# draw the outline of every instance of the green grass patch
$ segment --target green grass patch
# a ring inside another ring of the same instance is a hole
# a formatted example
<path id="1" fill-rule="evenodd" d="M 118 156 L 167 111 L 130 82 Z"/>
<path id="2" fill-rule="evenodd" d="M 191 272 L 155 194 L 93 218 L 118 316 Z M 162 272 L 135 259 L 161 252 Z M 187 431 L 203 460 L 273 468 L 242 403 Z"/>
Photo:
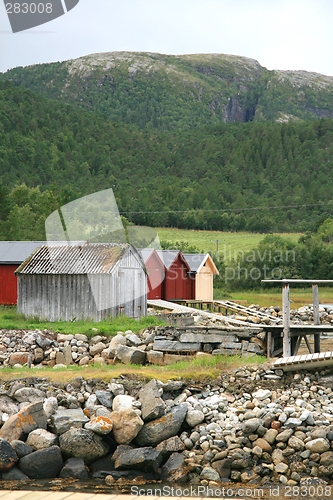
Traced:
<path id="1" fill-rule="evenodd" d="M 85 334 L 89 337 L 100 334 L 107 336 L 113 336 L 119 331 L 131 330 L 136 333 L 150 326 L 155 326 L 164 325 L 165 323 L 161 318 L 153 316 L 145 316 L 138 319 L 129 318 L 125 316 L 120 316 L 99 322 L 84 320 L 78 320 L 67 322 L 63 321 L 57 322 L 52 322 L 42 321 L 37 318 L 26 318 L 24 315 L 18 314 L 16 306 L 9 307 L 7 306 L 0 306 L 0 329 L 28 329 L 51 330 L 58 333 L 70 334 L 74 335 L 78 333 Z"/>
<path id="2" fill-rule="evenodd" d="M 278 306 L 282 307 L 282 292 L 281 288 L 268 289 L 264 290 L 265 284 L 260 291 L 239 291 L 226 294 L 221 289 L 214 289 L 214 298 L 217 300 L 222 299 L 247 301 L 247 305 L 254 304 L 258 304 L 262 307 Z M 309 286 L 305 288 L 297 288 L 290 285 L 290 306 L 295 309 L 312 303 L 312 288 L 310 283 Z M 319 299 L 320 303 L 333 303 L 333 288 L 327 287 L 319 287 Z"/>
<path id="3" fill-rule="evenodd" d="M 230 262 L 230 260 L 236 257 L 239 252 L 246 252 L 256 247 L 265 236 L 265 234 L 244 232 L 225 232 L 202 230 L 189 230 L 173 228 L 157 228 L 158 235 L 160 240 L 167 241 L 173 243 L 184 241 L 188 243 L 192 246 L 196 246 L 200 251 L 207 252 L 211 252 L 215 255 L 218 253 L 220 259 L 224 259 L 225 262 Z M 302 233 L 277 233 L 274 235 L 283 237 L 296 243 L 300 237 Z"/>
<path id="4" fill-rule="evenodd" d="M 30 377 L 33 376 L 43 377 L 52 381 L 60 383 L 65 383 L 78 376 L 82 376 L 87 379 L 96 378 L 109 382 L 111 378 L 117 378 L 122 375 L 129 377 L 134 377 L 143 380 L 150 380 L 154 378 L 158 379 L 164 382 L 171 379 L 180 379 L 191 380 L 204 383 L 215 379 L 222 373 L 227 373 L 231 370 L 250 365 L 258 366 L 267 361 L 267 359 L 256 355 L 247 357 L 219 355 L 221 356 L 206 356 L 190 357 L 189 361 L 183 361 L 164 366 L 150 365 L 145 366 L 116 364 L 112 365 L 90 365 L 82 367 L 75 365 L 69 366 L 65 369 L 60 369 L 56 370 L 48 367 L 30 369 L 26 367 L 18 368 L 0 368 L 0 380 L 4 381 Z"/>

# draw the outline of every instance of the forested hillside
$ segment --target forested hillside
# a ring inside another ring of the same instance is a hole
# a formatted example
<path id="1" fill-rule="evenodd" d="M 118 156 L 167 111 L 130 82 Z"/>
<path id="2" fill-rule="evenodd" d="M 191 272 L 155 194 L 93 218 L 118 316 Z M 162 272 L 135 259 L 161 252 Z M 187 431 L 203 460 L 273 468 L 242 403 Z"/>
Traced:
<path id="1" fill-rule="evenodd" d="M 284 123 L 259 122 L 226 124 L 187 131 L 163 132 L 144 130 L 118 123 L 112 124 L 102 116 L 44 98 L 7 82 L 0 82 L 0 174 L 2 185 L 0 193 L 0 230 L 2 239 L 21 239 L 24 231 L 30 230 L 28 238 L 41 239 L 42 221 L 56 207 L 80 196 L 110 187 L 114 189 L 120 211 L 134 223 L 152 226 L 168 226 L 198 229 L 243 230 L 263 232 L 280 231 L 305 231 L 320 219 L 332 214 L 333 182 L 333 120 L 325 119 Z M 27 187 L 16 187 L 24 182 Z"/>
<path id="2" fill-rule="evenodd" d="M 255 60 L 243 57 L 221 54 L 167 55 L 152 53 L 112 52 L 85 56 L 78 59 L 56 63 L 35 65 L 23 68 L 14 68 L 0 77 L 48 97 L 72 104 L 84 109 L 104 114 L 108 119 L 134 125 L 143 128 L 162 130 L 189 130 L 193 128 L 229 122 L 268 121 L 285 122 L 291 120 L 303 119 L 307 120 L 333 116 L 333 77 L 302 71 L 268 71 Z"/>

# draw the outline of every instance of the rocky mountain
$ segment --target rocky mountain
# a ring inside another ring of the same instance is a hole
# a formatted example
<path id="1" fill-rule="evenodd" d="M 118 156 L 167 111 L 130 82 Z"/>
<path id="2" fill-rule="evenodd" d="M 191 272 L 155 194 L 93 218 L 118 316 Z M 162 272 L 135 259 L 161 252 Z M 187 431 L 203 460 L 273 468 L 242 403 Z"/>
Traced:
<path id="1" fill-rule="evenodd" d="M 104 115 L 110 120 L 132 124 L 144 128 L 167 130 L 181 129 L 185 130 L 200 126 L 231 122 L 266 121 L 285 122 L 298 119 L 309 120 L 325 117 L 333 118 L 333 77 L 302 71 L 269 71 L 253 59 L 238 56 L 218 54 L 166 55 L 154 53 L 110 52 L 89 55 L 69 61 L 15 68 L 3 73 L 0 77 L 50 98 L 61 100 Z"/>

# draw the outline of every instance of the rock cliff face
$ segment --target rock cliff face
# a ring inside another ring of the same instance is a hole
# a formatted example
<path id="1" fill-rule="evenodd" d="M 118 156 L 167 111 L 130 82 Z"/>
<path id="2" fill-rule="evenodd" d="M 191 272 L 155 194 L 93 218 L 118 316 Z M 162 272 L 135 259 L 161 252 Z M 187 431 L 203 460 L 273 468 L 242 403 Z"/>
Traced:
<path id="1" fill-rule="evenodd" d="M 140 127 L 163 129 L 186 129 L 204 125 L 215 125 L 222 122 L 245 122 L 255 120 L 284 121 L 299 119 L 317 119 L 323 117 L 333 117 L 333 77 L 302 71 L 269 71 L 253 59 L 223 54 L 200 54 L 175 56 L 152 53 L 112 52 L 90 55 L 60 63 L 45 64 L 13 69 L 0 76 L 49 97 L 59 99 L 104 114 L 112 120 L 135 124 Z"/>

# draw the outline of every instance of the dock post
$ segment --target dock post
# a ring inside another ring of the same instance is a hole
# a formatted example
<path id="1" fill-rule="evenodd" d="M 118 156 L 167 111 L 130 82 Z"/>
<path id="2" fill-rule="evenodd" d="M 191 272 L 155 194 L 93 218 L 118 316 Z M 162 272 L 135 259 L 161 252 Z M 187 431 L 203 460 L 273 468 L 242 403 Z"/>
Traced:
<path id="1" fill-rule="evenodd" d="M 314 283 L 312 285 L 313 303 L 313 307 L 314 325 L 319 325 L 320 323 L 319 308 L 319 299 L 318 284 Z M 315 335 L 314 333 L 314 352 L 316 353 L 320 353 L 320 333 L 316 333 Z"/>
<path id="2" fill-rule="evenodd" d="M 291 356 L 291 349 L 290 326 L 290 302 L 289 287 L 289 283 L 282 283 L 282 300 L 283 322 L 283 357 L 287 357 Z"/>

